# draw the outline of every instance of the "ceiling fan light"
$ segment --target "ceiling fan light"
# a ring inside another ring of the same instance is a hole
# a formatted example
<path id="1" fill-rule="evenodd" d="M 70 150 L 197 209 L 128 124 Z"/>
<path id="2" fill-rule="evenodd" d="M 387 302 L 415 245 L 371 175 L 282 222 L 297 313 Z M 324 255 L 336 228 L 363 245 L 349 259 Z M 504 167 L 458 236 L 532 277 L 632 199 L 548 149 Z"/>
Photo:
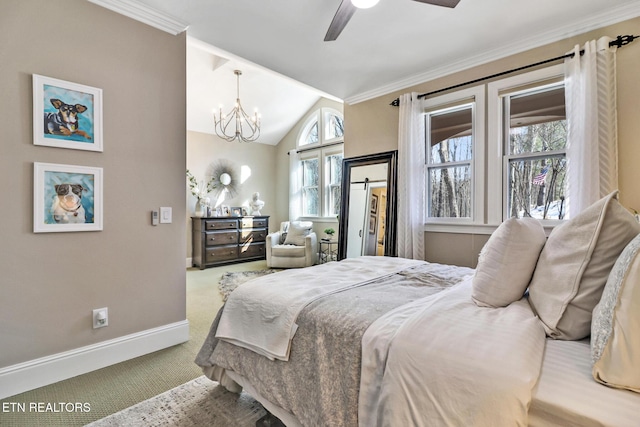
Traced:
<path id="1" fill-rule="evenodd" d="M 369 8 L 374 6 L 380 1 L 378 0 L 351 0 L 352 3 L 355 7 L 363 9 Z"/>

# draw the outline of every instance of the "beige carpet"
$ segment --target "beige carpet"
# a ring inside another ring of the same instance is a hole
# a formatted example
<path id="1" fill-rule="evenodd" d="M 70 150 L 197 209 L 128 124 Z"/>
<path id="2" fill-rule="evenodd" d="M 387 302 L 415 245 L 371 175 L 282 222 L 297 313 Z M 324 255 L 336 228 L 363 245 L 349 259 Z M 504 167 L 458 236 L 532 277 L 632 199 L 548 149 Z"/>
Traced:
<path id="1" fill-rule="evenodd" d="M 254 427 L 259 419 L 266 415 L 264 408 L 248 394 L 244 393 L 239 395 L 227 391 L 216 383 L 202 376 L 187 383 L 88 425 L 88 427 L 153 426 L 169 426 L 192 427 L 198 426 L 219 427 L 235 426 L 240 427 Z"/>

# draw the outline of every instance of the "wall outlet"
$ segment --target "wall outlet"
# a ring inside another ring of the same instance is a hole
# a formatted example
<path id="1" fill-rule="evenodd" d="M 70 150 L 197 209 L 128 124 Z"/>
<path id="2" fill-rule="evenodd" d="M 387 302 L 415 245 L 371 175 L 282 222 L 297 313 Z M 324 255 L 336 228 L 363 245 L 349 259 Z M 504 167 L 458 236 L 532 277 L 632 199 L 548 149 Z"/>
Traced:
<path id="1" fill-rule="evenodd" d="M 94 329 L 103 327 L 108 326 L 108 309 L 106 306 L 105 308 L 95 309 L 93 311 L 93 327 Z"/>

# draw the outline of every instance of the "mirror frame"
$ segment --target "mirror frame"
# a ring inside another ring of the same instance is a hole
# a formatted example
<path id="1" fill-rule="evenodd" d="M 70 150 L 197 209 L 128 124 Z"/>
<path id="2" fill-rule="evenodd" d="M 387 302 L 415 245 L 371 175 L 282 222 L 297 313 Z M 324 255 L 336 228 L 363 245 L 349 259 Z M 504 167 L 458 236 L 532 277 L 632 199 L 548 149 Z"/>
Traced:
<path id="1" fill-rule="evenodd" d="M 397 156 L 398 150 L 385 152 L 343 159 L 341 206 L 339 221 L 339 231 L 338 260 L 344 259 L 347 253 L 348 219 L 350 190 L 351 170 L 354 167 L 386 163 L 388 167 L 387 172 L 387 198 L 385 228 L 385 243 L 384 256 L 397 256 L 397 191 L 396 187 L 397 181 Z"/>

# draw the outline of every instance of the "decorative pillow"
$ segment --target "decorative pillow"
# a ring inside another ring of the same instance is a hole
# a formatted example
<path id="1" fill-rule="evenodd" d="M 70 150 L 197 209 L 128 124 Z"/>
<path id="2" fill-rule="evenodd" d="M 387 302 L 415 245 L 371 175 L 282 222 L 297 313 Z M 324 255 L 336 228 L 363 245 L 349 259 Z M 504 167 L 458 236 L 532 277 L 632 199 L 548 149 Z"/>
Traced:
<path id="1" fill-rule="evenodd" d="M 472 297 L 477 306 L 496 307 L 504 307 L 522 298 L 529 284 L 541 251 L 546 241 L 546 237 L 543 226 L 536 218 L 512 218 L 503 222 L 495 231 L 482 249 L 473 279 Z"/>
<path id="2" fill-rule="evenodd" d="M 542 322 L 548 335 L 553 338 L 571 340 L 581 339 L 589 335 L 593 309 L 600 299 L 605 283 L 613 265 L 624 248 L 640 231 L 640 225 L 631 213 L 619 204 L 615 191 L 592 205 L 570 220 L 555 228 L 550 235 L 542 251 L 529 287 L 529 302 Z"/>
<path id="3" fill-rule="evenodd" d="M 614 266 L 605 287 L 600 301 L 593 311 L 593 319 L 591 329 L 591 343 L 593 367 L 592 372 L 594 379 L 601 383 L 612 387 L 626 389 L 640 393 L 640 329 L 640 234 L 626 246 Z"/>
<path id="4" fill-rule="evenodd" d="M 284 244 L 288 245 L 305 246 L 305 237 L 312 232 L 311 231 L 312 226 L 307 223 L 296 222 L 292 222 L 289 226 Z"/>

